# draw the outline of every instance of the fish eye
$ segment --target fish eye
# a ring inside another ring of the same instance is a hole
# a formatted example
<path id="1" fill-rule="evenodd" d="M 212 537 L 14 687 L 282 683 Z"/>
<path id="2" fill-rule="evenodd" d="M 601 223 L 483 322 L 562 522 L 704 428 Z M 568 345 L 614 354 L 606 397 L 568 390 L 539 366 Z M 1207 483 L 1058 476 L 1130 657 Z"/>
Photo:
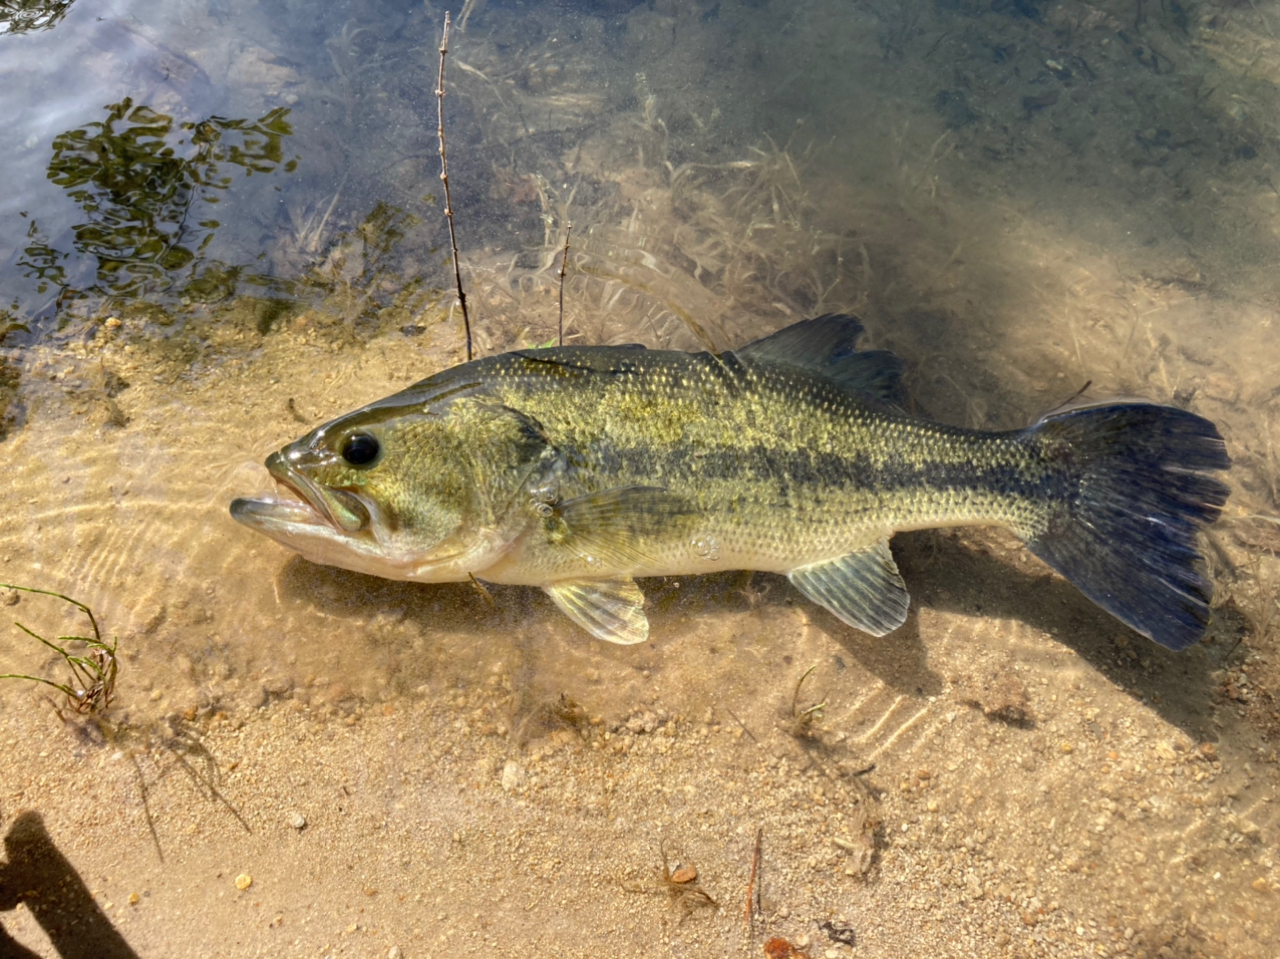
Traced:
<path id="1" fill-rule="evenodd" d="M 378 458 L 380 451 L 380 444 L 375 437 L 366 433 L 354 433 L 345 440 L 341 452 L 343 459 L 352 466 L 369 466 Z"/>

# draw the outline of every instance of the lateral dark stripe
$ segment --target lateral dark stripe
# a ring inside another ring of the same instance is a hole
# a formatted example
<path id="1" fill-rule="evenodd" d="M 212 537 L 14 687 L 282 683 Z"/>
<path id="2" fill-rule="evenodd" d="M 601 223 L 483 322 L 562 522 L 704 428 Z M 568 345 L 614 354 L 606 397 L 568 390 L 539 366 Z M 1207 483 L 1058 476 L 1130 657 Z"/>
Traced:
<path id="1" fill-rule="evenodd" d="M 850 488 L 884 493 L 971 490 L 999 492 L 1004 495 L 1033 499 L 1062 494 L 1069 486 L 1067 473 L 1055 471 L 1032 478 L 1022 475 L 1015 464 L 927 463 L 921 468 L 905 463 L 879 468 L 869 455 L 856 454 L 848 456 L 804 450 L 782 450 L 761 445 L 695 452 L 678 448 L 663 451 L 660 462 L 653 449 L 641 447 L 616 448 L 605 445 L 582 452 L 566 451 L 569 464 L 574 469 L 597 470 L 602 474 L 651 475 L 659 468 L 664 484 L 680 484 L 712 481 L 753 482 L 773 491 L 780 502 L 789 502 L 793 493 L 803 490 L 810 495 Z"/>

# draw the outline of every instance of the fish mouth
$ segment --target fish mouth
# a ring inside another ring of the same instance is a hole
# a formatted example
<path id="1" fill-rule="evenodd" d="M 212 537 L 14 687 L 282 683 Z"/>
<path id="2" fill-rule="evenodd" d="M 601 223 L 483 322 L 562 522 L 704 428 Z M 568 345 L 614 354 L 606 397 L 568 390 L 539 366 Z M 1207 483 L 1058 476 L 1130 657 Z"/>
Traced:
<path id="1" fill-rule="evenodd" d="M 230 505 L 231 516 L 241 523 L 264 532 L 279 531 L 300 531 L 308 527 L 329 529 L 341 533 L 352 534 L 368 528 L 370 521 L 369 511 L 356 495 L 344 490 L 328 488 L 315 484 L 293 466 L 281 451 L 270 455 L 265 464 L 276 483 L 280 496 L 257 499 L 235 498 Z"/>

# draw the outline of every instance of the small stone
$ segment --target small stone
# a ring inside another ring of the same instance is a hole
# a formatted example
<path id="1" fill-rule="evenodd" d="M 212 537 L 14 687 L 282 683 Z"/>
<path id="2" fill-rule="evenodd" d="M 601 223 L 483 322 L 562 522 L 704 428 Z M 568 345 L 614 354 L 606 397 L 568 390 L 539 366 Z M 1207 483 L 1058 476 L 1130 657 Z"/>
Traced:
<path id="1" fill-rule="evenodd" d="M 402 950 L 397 946 L 393 946 L 388 950 L 387 959 L 402 959 Z"/>
<path id="2" fill-rule="evenodd" d="M 300 813 L 295 810 L 290 812 L 287 818 L 288 824 L 296 830 L 301 830 L 305 828 L 307 824 L 305 817 Z"/>
<path id="3" fill-rule="evenodd" d="M 670 878 L 672 883 L 683 884 L 691 883 L 696 880 L 698 875 L 697 869 L 692 866 L 681 866 L 672 873 Z"/>
<path id="4" fill-rule="evenodd" d="M 244 891 L 251 887 L 253 881 L 251 876 L 246 873 L 242 873 L 235 878 L 234 883 L 237 889 L 241 891 Z"/>
<path id="5" fill-rule="evenodd" d="M 135 891 L 129 895 L 128 900 L 130 905 L 136 905 L 141 901 L 139 896 Z"/>
<path id="6" fill-rule="evenodd" d="M 1060 746 L 1060 751 L 1064 754 L 1071 754 L 1074 750 L 1074 745 L 1069 742 L 1063 742 Z"/>
<path id="7" fill-rule="evenodd" d="M 1267 892 L 1271 888 L 1268 882 L 1264 877 L 1259 877 L 1252 882 L 1252 887 L 1259 892 Z"/>
<path id="8" fill-rule="evenodd" d="M 510 792 L 520 787 L 525 779 L 525 773 L 522 767 L 513 760 L 508 760 L 503 767 L 501 775 L 501 786 L 504 791 Z"/>

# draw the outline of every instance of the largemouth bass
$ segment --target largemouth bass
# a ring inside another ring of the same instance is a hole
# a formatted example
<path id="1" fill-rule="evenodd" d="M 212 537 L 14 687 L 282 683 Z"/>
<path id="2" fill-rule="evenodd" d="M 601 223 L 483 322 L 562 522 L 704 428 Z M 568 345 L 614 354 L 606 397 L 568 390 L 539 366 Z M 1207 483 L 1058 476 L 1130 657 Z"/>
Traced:
<path id="1" fill-rule="evenodd" d="M 232 502 L 232 516 L 314 561 L 388 578 L 425 582 L 480 580 L 542 587 L 569 617 L 600 639 L 621 643 L 644 642 L 649 627 L 636 577 L 744 569 L 784 573 L 802 593 L 846 623 L 879 637 L 901 626 L 909 596 L 888 545 L 897 530 L 994 523 L 1008 527 L 1042 560 L 1132 629 L 1173 650 L 1193 644 L 1207 627 L 1211 589 L 1196 542 L 1198 532 L 1219 515 L 1229 488 L 1211 473 L 1230 466 L 1223 442 L 1212 422 L 1179 409 L 1144 403 L 1111 404 L 1052 414 L 1026 429 L 998 433 L 962 429 L 906 414 L 899 404 L 901 363 L 889 352 L 854 350 L 862 325 L 851 316 L 823 315 L 721 355 L 620 347 L 566 347 L 515 351 L 459 365 L 317 428 L 266 459 L 282 497 Z"/>

